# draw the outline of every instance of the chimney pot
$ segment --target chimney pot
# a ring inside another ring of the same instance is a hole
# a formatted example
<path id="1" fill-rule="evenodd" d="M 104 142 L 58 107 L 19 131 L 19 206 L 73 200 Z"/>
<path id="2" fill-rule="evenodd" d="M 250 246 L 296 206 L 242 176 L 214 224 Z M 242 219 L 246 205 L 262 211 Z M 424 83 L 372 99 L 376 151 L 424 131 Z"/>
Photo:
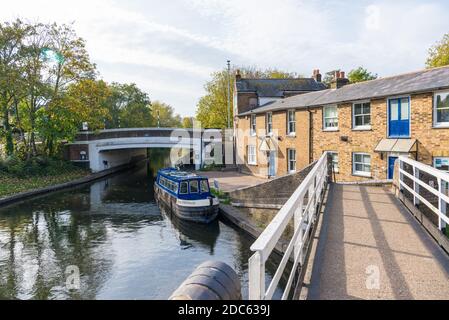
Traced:
<path id="1" fill-rule="evenodd" d="M 235 78 L 236 76 L 236 81 L 240 81 L 242 77 L 241 76 L 240 70 L 238 70 L 237 69 L 236 74 Z"/>

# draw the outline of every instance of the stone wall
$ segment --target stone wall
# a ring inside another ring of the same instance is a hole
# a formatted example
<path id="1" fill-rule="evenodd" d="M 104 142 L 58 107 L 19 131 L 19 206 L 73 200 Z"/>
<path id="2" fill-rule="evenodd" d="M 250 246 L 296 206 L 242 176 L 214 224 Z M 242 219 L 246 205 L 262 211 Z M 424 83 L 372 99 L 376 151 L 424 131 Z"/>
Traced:
<path id="1" fill-rule="evenodd" d="M 274 179 L 265 183 L 254 186 L 233 191 L 229 193 L 230 198 L 232 203 L 247 206 L 251 206 L 263 204 L 268 206 L 273 205 L 278 205 L 282 206 L 291 196 L 312 169 L 315 163 L 313 163 L 297 173 L 288 175 Z"/>

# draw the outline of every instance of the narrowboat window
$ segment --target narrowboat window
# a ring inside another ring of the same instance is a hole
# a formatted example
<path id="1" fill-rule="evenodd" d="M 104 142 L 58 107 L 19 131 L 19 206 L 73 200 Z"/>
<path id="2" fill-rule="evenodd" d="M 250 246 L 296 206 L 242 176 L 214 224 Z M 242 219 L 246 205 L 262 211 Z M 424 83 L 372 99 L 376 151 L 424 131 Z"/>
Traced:
<path id="1" fill-rule="evenodd" d="M 198 193 L 199 191 L 199 187 L 198 180 L 193 180 L 191 181 L 190 182 L 190 193 Z"/>
<path id="2" fill-rule="evenodd" d="M 207 180 L 201 180 L 201 193 L 207 193 L 211 190 L 209 190 L 209 185 Z"/>
<path id="3" fill-rule="evenodd" d="M 181 182 L 180 187 L 180 194 L 187 194 L 188 192 L 188 183 L 186 182 Z"/>

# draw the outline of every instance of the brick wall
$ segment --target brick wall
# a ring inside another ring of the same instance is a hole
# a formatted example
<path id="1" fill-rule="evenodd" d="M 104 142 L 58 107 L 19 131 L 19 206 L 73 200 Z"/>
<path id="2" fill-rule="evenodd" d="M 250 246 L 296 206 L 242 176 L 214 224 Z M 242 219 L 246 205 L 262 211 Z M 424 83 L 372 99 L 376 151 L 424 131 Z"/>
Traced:
<path id="1" fill-rule="evenodd" d="M 85 153 L 86 151 L 87 159 L 89 159 L 89 155 L 88 146 L 87 144 L 81 144 L 77 145 L 67 145 L 66 147 L 67 152 L 65 153 L 68 158 L 65 160 L 76 161 L 80 160 L 80 152 L 84 151 Z"/>
<path id="2" fill-rule="evenodd" d="M 371 110 L 372 116 L 371 120 L 372 126 L 372 130 L 360 131 L 352 130 L 352 103 L 339 105 L 338 111 L 339 125 L 339 130 L 334 132 L 329 132 L 323 131 L 323 108 L 314 108 L 312 111 L 313 139 L 312 144 L 314 161 L 318 159 L 324 151 L 334 151 L 338 153 L 339 159 L 339 173 L 336 174 L 336 181 L 363 181 L 369 179 L 383 180 L 386 179 L 387 161 L 384 157 L 383 161 L 379 153 L 374 152 L 375 148 L 380 141 L 386 137 L 387 116 L 386 111 L 386 100 L 371 100 Z M 353 175 L 352 170 L 352 156 L 353 152 L 363 152 L 371 155 L 371 161 L 372 177 L 368 178 Z M 342 136 L 349 137 L 347 142 L 341 141 Z"/>
<path id="3" fill-rule="evenodd" d="M 256 93 L 241 93 L 239 92 L 237 96 L 237 114 L 243 113 L 249 111 L 250 111 L 250 99 L 252 98 L 256 98 L 258 97 Z"/>
<path id="4" fill-rule="evenodd" d="M 296 137 L 287 137 L 287 111 L 273 112 L 273 127 L 276 135 L 280 137 L 279 142 L 277 177 L 287 174 L 287 148 L 295 148 L 297 152 L 297 170 L 301 170 L 310 163 L 309 154 L 309 143 L 311 139 L 313 161 L 318 160 L 324 151 L 334 151 L 339 153 L 339 171 L 336 175 L 336 181 L 350 181 L 383 180 L 387 179 L 388 163 L 387 155 L 374 152 L 375 147 L 383 139 L 387 138 L 387 99 L 373 99 L 371 103 L 371 129 L 362 131 L 352 130 L 352 103 L 339 104 L 339 130 L 334 132 L 323 131 L 323 115 L 321 107 L 311 108 L 310 112 L 304 109 L 296 111 Z M 449 129 L 439 129 L 433 128 L 433 93 L 411 95 L 411 139 L 418 139 L 418 160 L 432 166 L 434 156 L 449 156 Z M 363 152 L 371 155 L 371 177 L 361 177 L 352 174 L 352 157 L 354 152 Z M 258 166 L 244 166 L 251 174 L 267 176 L 267 166 L 266 155 L 258 152 Z M 254 137 L 245 137 L 237 142 L 241 144 L 241 152 L 245 157 L 245 163 L 247 163 L 246 152 L 248 143 L 255 144 L 260 147 L 261 140 Z M 257 115 L 257 128 L 259 137 L 265 136 L 265 114 Z M 247 129 L 249 135 L 250 117 L 238 117 L 238 128 Z M 312 134 L 309 138 L 309 127 L 310 115 L 312 124 Z M 342 141 L 340 137 L 347 137 L 349 141 Z"/>
<path id="5" fill-rule="evenodd" d="M 276 176 L 282 176 L 288 174 L 288 159 L 287 150 L 291 148 L 296 150 L 297 171 L 298 171 L 310 164 L 309 141 L 309 114 L 298 111 L 296 113 L 296 136 L 287 136 L 287 111 L 273 112 L 273 132 L 272 141 L 277 143 L 277 165 Z M 246 117 L 239 117 L 237 121 L 237 129 L 239 129 L 237 141 L 237 151 L 241 158 L 245 164 L 241 166 L 242 170 L 251 174 L 264 177 L 268 176 L 268 159 L 266 153 L 259 151 L 262 140 L 266 135 L 266 114 L 258 114 L 256 117 L 256 123 L 257 137 L 250 136 L 250 116 Z M 257 165 L 248 165 L 247 150 L 247 145 L 255 145 L 257 149 Z"/>

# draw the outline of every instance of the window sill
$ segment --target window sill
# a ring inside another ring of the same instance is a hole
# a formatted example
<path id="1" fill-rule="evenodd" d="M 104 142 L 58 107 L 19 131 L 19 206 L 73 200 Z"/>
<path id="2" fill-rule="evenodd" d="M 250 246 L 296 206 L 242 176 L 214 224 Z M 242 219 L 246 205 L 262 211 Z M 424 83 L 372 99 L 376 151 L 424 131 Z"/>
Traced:
<path id="1" fill-rule="evenodd" d="M 372 127 L 370 126 L 368 127 L 355 127 L 351 130 L 356 131 L 372 131 Z"/>
<path id="2" fill-rule="evenodd" d="M 332 129 L 324 129 L 321 131 L 326 132 L 337 132 L 340 130 L 338 128 L 334 128 Z"/>
<path id="3" fill-rule="evenodd" d="M 295 170 L 293 171 L 289 171 L 288 174 L 294 174 L 298 172 Z"/>
<path id="4" fill-rule="evenodd" d="M 257 163 L 247 163 L 248 166 L 257 166 Z"/>
<path id="5" fill-rule="evenodd" d="M 449 123 L 445 124 L 433 124 L 432 128 L 435 129 L 449 129 Z"/>
<path id="6" fill-rule="evenodd" d="M 368 178 L 372 178 L 372 174 L 370 173 L 357 172 L 353 172 L 352 175 L 354 176 Z"/>
<path id="7" fill-rule="evenodd" d="M 296 138 L 296 132 L 295 134 L 291 133 L 289 135 L 288 133 L 286 137 L 289 138 Z"/>

